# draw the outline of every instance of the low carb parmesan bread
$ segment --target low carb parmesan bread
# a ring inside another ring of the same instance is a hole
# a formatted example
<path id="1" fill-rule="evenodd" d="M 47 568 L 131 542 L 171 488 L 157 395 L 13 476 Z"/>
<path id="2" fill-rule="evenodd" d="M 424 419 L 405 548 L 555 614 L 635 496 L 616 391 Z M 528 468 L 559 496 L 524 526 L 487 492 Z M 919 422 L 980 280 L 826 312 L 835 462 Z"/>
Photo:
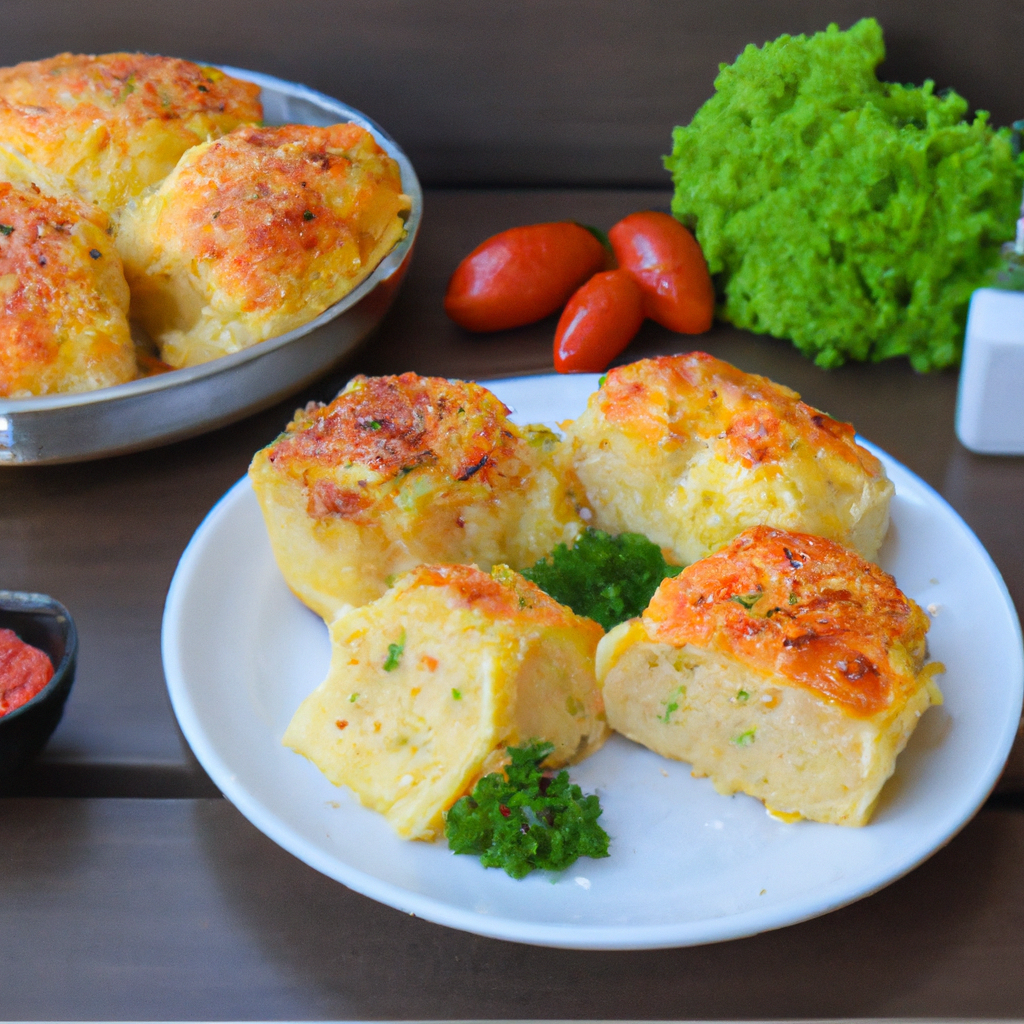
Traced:
<path id="1" fill-rule="evenodd" d="M 192 366 L 248 347 L 309 322 L 356 287 L 403 236 L 410 199 L 403 193 L 399 167 L 366 130 L 352 123 L 329 126 L 240 127 L 220 139 L 191 148 L 163 183 L 124 210 L 117 235 L 132 292 L 132 312 L 158 344 L 162 360 L 175 367 Z"/>
<path id="2" fill-rule="evenodd" d="M 489 575 L 471 566 L 419 566 L 376 601 L 338 617 L 331 625 L 332 659 L 327 678 L 301 705 L 285 733 L 283 743 L 312 761 L 335 785 L 348 785 L 364 805 L 384 814 L 401 836 L 429 841 L 442 833 L 444 812 L 483 775 L 499 769 L 506 759 L 505 748 L 543 739 L 555 745 L 545 764 L 554 768 L 581 760 L 600 747 L 607 735 L 601 696 L 594 679 L 594 655 L 602 630 L 595 622 L 575 615 L 507 567 L 496 567 Z"/>
<path id="3" fill-rule="evenodd" d="M 888 508 L 893 489 L 878 459 L 854 441 L 854 429 L 801 402 L 798 393 L 698 351 L 684 355 L 644 360 L 612 369 L 579 418 L 566 426 L 566 439 L 572 448 L 572 462 L 595 514 L 594 525 L 610 533 L 639 532 L 672 553 L 673 560 L 685 564 L 701 559 L 751 525 L 763 524 L 826 536 L 871 559 L 876 556 L 888 527 Z"/>
<path id="4" fill-rule="evenodd" d="M 549 430 L 513 425 L 504 404 L 477 384 L 406 374 L 390 377 L 355 377 L 332 403 L 300 410 L 281 437 L 255 455 L 249 471 L 280 570 L 295 594 L 328 621 L 346 608 L 361 605 L 384 594 L 391 577 L 422 564 L 436 562 L 474 563 L 485 569 L 502 562 L 524 569 L 548 553 L 557 543 L 571 543 L 582 527 L 573 473 L 565 464 L 567 450 Z"/>
<path id="5" fill-rule="evenodd" d="M 186 150 L 243 124 L 259 122 L 263 115 L 257 85 L 230 77 L 218 70 L 178 59 L 135 53 L 86 55 L 66 54 L 0 69 L 0 140 L 65 178 L 72 189 L 110 214 L 168 175 Z"/>
<path id="6" fill-rule="evenodd" d="M 761 526 L 748 529 L 726 547 L 662 584 L 641 618 L 619 625 L 601 640 L 596 667 L 611 727 L 660 754 L 692 763 L 694 775 L 707 776 L 721 793 L 744 792 L 761 800 L 775 815 L 848 825 L 864 825 L 922 712 L 942 698 L 933 680 L 941 665 L 924 665 L 927 619 L 919 607 L 900 592 L 891 576 L 830 540 Z"/>
<path id="7" fill-rule="evenodd" d="M 120 260 L 110 235 L 106 213 L 61 189 L 54 178 L 16 153 L 0 148 L 0 397 L 19 398 L 63 392 L 81 392 L 123 383 L 136 377 L 136 359 L 127 318 L 129 295 Z"/>

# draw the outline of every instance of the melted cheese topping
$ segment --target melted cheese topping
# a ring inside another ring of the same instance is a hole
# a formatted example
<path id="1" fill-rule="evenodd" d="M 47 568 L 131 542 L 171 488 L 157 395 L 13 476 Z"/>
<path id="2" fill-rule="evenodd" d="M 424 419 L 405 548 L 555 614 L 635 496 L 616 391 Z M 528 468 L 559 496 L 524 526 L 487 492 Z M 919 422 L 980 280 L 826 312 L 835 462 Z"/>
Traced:
<path id="1" fill-rule="evenodd" d="M 106 231 L 107 220 L 102 211 L 71 196 L 49 195 L 31 183 L 21 187 L 0 181 L 0 396 L 14 397 L 89 390 L 132 380 L 137 370 L 127 319 L 128 290 L 115 246 Z"/>
<path id="2" fill-rule="evenodd" d="M 175 366 L 193 365 L 285 332 L 313 318 L 350 291 L 371 272 L 404 233 L 403 215 L 410 207 L 410 199 L 402 193 L 399 167 L 364 129 L 351 123 L 323 128 L 303 125 L 268 128 L 243 127 L 188 152 L 163 184 L 125 212 L 117 238 L 133 290 L 133 312 L 161 346 L 163 359 Z"/>
<path id="3" fill-rule="evenodd" d="M 239 125 L 262 120 L 258 86 L 183 60 L 142 54 L 116 53 L 96 56 L 65 54 L 0 70 L 0 139 L 67 178 L 74 189 L 110 213 L 168 174 L 187 149 L 229 131 Z"/>
<path id="4" fill-rule="evenodd" d="M 721 551 L 695 564 L 661 585 L 642 618 L 650 639 L 680 647 L 689 644 L 726 653 L 753 668 L 780 676 L 840 705 L 850 715 L 866 718 L 902 700 L 917 685 L 915 677 L 924 660 L 927 620 L 920 608 L 899 590 L 890 574 L 825 538 L 762 527 L 747 530 Z"/>
<path id="5" fill-rule="evenodd" d="M 694 352 L 684 355 L 643 360 L 611 370 L 596 397 L 606 418 L 624 431 L 638 435 L 650 444 L 671 445 L 694 436 L 707 440 L 716 439 L 725 450 L 723 455 L 748 467 L 785 461 L 800 443 L 858 465 L 873 478 L 882 475 L 882 466 L 872 454 L 855 443 L 853 426 L 835 420 L 799 400 L 799 393 L 759 375 L 749 374 L 706 353 Z"/>
<path id="6" fill-rule="evenodd" d="M 488 575 L 473 566 L 459 565 L 419 566 L 403 578 L 402 585 L 407 591 L 419 587 L 447 587 L 450 595 L 455 596 L 463 607 L 477 611 L 491 620 L 507 620 L 533 625 L 579 629 L 590 637 L 595 646 L 603 634 L 601 627 L 592 620 L 577 615 L 569 608 L 558 603 L 537 586 L 506 566 L 495 566 Z"/>
<path id="7" fill-rule="evenodd" d="M 399 376 L 369 378 L 356 376 L 331 404 L 301 411 L 270 450 L 269 461 L 278 470 L 304 482 L 309 492 L 308 514 L 316 519 L 333 514 L 354 519 L 381 499 L 398 497 L 391 484 L 418 470 L 418 478 L 426 476 L 470 493 L 509 483 L 529 469 L 518 454 L 525 441 L 507 418 L 508 410 L 496 397 L 480 385 L 407 373 Z"/>

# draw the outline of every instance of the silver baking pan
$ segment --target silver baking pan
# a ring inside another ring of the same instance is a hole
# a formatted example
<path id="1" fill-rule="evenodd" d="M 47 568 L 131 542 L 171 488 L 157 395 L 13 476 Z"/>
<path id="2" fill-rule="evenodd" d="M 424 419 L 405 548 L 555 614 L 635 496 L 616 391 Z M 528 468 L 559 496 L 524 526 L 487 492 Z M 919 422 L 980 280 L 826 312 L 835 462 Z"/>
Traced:
<path id="1" fill-rule="evenodd" d="M 412 202 L 406 225 L 406 235 L 363 283 L 308 324 L 239 352 L 199 365 L 91 392 L 20 399 L 0 399 L 0 466 L 81 461 L 153 447 L 220 427 L 273 404 L 306 385 L 348 354 L 373 331 L 385 314 L 407 269 L 422 213 L 422 191 L 409 159 L 387 133 L 357 110 L 303 86 L 245 70 L 223 66 L 224 72 L 260 84 L 266 124 L 302 123 L 323 126 L 350 120 L 368 129 L 400 166 L 403 189 Z"/>

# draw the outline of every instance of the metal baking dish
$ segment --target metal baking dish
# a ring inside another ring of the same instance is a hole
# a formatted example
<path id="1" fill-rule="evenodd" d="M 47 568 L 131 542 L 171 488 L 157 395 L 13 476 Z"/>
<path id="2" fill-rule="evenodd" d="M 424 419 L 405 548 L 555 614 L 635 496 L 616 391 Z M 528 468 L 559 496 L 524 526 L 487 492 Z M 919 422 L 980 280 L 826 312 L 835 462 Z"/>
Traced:
<path id="1" fill-rule="evenodd" d="M 406 271 L 422 214 L 422 191 L 409 159 L 387 133 L 357 110 L 303 86 L 245 70 L 223 66 L 224 72 L 260 84 L 266 124 L 302 123 L 323 126 L 350 120 L 369 130 L 400 166 L 403 189 L 412 201 L 405 236 L 363 283 L 311 322 L 245 350 L 199 365 L 91 392 L 53 395 L 23 399 L 0 399 L 0 466 L 80 461 L 153 447 L 223 426 L 273 404 L 317 378 L 364 340 L 384 316 Z"/>

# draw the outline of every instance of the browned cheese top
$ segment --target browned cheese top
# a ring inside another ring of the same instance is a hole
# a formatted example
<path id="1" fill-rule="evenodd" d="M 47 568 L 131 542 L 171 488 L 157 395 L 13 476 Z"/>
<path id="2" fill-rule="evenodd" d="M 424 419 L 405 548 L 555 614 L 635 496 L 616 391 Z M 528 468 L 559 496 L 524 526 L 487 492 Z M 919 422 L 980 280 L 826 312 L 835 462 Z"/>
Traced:
<path id="1" fill-rule="evenodd" d="M 756 670 L 776 674 L 835 703 L 855 717 L 869 717 L 892 706 L 913 686 L 924 657 L 927 618 L 917 605 L 905 597 L 889 574 L 834 542 L 814 536 L 759 526 L 748 529 L 720 551 L 688 567 L 678 576 L 663 582 L 642 617 L 650 639 L 680 647 L 688 643 L 732 656 Z"/>
<path id="2" fill-rule="evenodd" d="M 371 484 L 377 486 L 423 466 L 454 482 L 494 483 L 521 470 L 518 455 L 523 442 L 507 417 L 508 409 L 486 389 L 473 383 L 407 374 L 379 377 L 356 376 L 330 405 L 312 405 L 299 413 L 269 450 L 269 460 L 276 469 L 303 480 L 310 489 L 309 513 L 315 517 L 331 514 L 355 516 L 372 502 Z M 353 473 L 333 474 L 331 470 L 354 470 L 366 478 L 350 488 L 338 483 Z"/>
<path id="3" fill-rule="evenodd" d="M 748 466 L 782 461 L 789 457 L 795 445 L 801 442 L 861 467 L 873 477 L 882 474 L 881 464 L 870 452 L 856 444 L 854 427 L 837 421 L 799 400 L 799 393 L 761 376 L 747 373 L 702 351 L 681 355 L 646 359 L 610 370 L 602 387 L 592 398 L 609 421 L 655 445 L 683 441 L 693 436 L 704 439 L 723 438 L 727 440 L 727 454 Z"/>
<path id="4" fill-rule="evenodd" d="M 479 612 L 489 619 L 515 620 L 544 627 L 570 627 L 586 633 L 595 645 L 603 634 L 601 627 L 594 621 L 577 615 L 557 602 L 529 580 L 505 566 L 496 566 L 489 574 L 473 566 L 461 565 L 426 565 L 417 567 L 403 577 L 398 585 L 407 591 L 420 587 L 444 587 L 459 606 Z"/>
<path id="5" fill-rule="evenodd" d="M 360 272 L 379 240 L 380 227 L 407 208 L 398 166 L 365 129 L 355 124 L 339 124 L 324 128 L 296 124 L 274 128 L 240 127 L 207 147 L 189 154 L 173 175 L 173 197 L 160 216 L 159 231 L 169 233 L 184 254 L 209 270 L 218 288 L 237 300 L 242 311 L 279 311 L 306 298 L 288 282 L 305 280 L 323 260 L 323 255 L 344 254 L 354 265 L 337 269 L 353 274 Z"/>
<path id="6" fill-rule="evenodd" d="M 74 187 L 109 211 L 168 174 L 183 152 L 195 145 L 228 132 L 239 124 L 259 122 L 263 117 L 259 86 L 184 60 L 134 53 L 83 55 L 65 53 L 55 57 L 0 69 L 0 139 L 38 162 L 65 175 Z"/>
<path id="7" fill-rule="evenodd" d="M 125 318 L 128 296 L 118 255 L 106 230 L 107 218 L 99 209 L 71 196 L 46 196 L 34 184 L 23 188 L 0 181 L 0 396 L 46 393 L 55 390 L 80 390 L 80 381 L 65 379 L 55 367 L 63 344 L 79 346 L 79 372 L 91 377 L 90 365 L 98 367 L 108 358 L 118 356 L 128 339 Z"/>
<path id="8" fill-rule="evenodd" d="M 259 86 L 226 75 L 218 70 L 180 59 L 136 53 L 115 53 L 100 55 L 81 55 L 64 53 L 51 58 L 0 69 L 0 98 L 41 117 L 64 110 L 85 124 L 98 118 L 140 123 L 151 119 L 188 121 L 194 115 L 226 115 L 236 123 L 259 121 L 262 117 Z"/>

